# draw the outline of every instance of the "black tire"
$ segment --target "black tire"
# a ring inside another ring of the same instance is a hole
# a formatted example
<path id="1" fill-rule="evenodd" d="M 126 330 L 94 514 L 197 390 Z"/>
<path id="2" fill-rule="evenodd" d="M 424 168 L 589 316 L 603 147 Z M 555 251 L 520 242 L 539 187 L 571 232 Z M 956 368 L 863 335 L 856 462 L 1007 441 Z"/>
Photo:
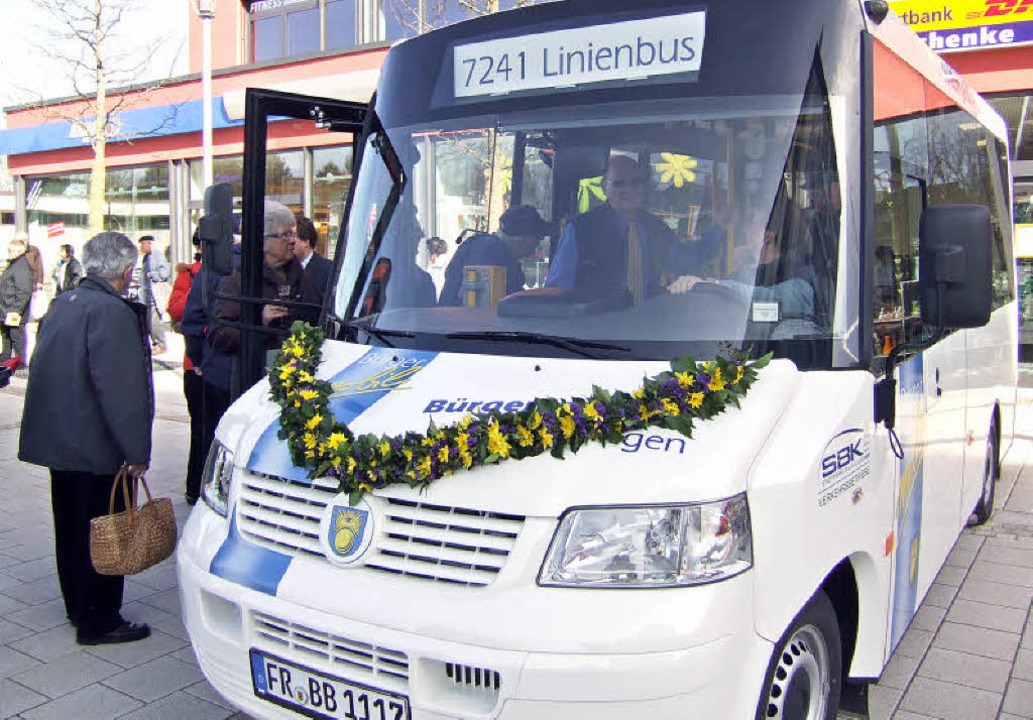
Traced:
<path id="1" fill-rule="evenodd" d="M 797 616 L 776 645 L 766 675 L 756 714 L 757 720 L 834 720 L 838 710 L 842 679 L 842 648 L 838 622 L 831 602 L 823 591 L 819 590 Z"/>
<path id="2" fill-rule="evenodd" d="M 981 525 L 987 522 L 993 514 L 996 486 L 1000 474 L 999 455 L 999 441 L 996 416 L 991 422 L 987 441 L 982 493 L 974 511 L 973 525 Z"/>

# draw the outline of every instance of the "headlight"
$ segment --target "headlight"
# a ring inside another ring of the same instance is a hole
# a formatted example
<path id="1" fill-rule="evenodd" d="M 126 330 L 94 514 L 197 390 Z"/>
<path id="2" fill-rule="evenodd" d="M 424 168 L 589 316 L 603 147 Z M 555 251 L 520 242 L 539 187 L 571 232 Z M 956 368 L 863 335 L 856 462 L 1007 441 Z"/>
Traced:
<path id="1" fill-rule="evenodd" d="M 688 505 L 633 507 L 604 507 L 572 510 L 563 517 L 546 557 L 539 578 L 540 585 L 578 587 L 664 587 L 703 584 L 725 579 L 745 571 L 753 565 L 749 513 L 745 493 L 729 499 L 708 503 Z"/>
<path id="2" fill-rule="evenodd" d="M 202 494 L 207 505 L 216 512 L 225 517 L 227 513 L 227 505 L 233 471 L 233 454 L 221 443 L 216 439 L 212 443 L 202 477 Z"/>

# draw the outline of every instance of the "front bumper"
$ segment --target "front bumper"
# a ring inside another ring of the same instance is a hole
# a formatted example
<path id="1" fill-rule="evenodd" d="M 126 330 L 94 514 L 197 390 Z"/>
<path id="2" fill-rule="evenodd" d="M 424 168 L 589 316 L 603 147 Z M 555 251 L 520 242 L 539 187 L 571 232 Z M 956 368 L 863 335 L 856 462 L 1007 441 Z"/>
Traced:
<path id="1" fill-rule="evenodd" d="M 206 558 L 224 520 L 200 506 L 191 516 L 189 537 L 198 541 L 180 544 L 178 568 L 184 618 L 201 668 L 214 687 L 235 705 L 258 718 L 296 718 L 297 714 L 254 696 L 249 651 L 254 648 L 341 679 L 409 697 L 413 720 L 445 718 L 496 718 L 503 720 L 582 718 L 625 720 L 631 716 L 654 719 L 695 717 L 752 718 L 772 646 L 753 632 L 751 574 L 711 586 L 670 590 L 618 591 L 569 590 L 554 598 L 576 598 L 582 617 L 574 622 L 571 607 L 558 603 L 554 610 L 572 622 L 555 624 L 549 653 L 519 646 L 520 622 L 529 622 L 535 611 L 517 614 L 512 604 L 499 602 L 498 623 L 510 626 L 508 645 L 499 640 L 505 633 L 471 642 L 464 609 L 438 606 L 423 597 L 418 581 L 407 588 L 411 606 L 453 621 L 463 642 L 450 641 L 435 633 L 346 617 L 344 600 L 339 614 L 250 589 L 209 573 Z M 677 649 L 585 652 L 600 645 L 596 638 L 584 638 L 585 613 L 594 614 L 597 638 L 622 625 L 621 635 L 657 636 L 659 627 L 679 636 L 678 605 L 689 626 L 706 625 L 709 639 Z M 699 605 L 693 599 L 708 593 L 721 595 Z M 496 603 L 490 596 L 479 595 L 474 603 Z M 561 636 L 564 625 L 570 625 L 569 637 Z M 528 592 L 546 592 L 533 586 Z"/>

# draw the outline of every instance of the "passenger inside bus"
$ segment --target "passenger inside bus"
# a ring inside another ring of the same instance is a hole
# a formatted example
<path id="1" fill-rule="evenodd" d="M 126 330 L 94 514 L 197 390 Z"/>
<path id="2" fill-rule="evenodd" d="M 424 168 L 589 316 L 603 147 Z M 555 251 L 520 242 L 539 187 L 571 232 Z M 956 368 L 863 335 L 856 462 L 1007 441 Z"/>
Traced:
<path id="1" fill-rule="evenodd" d="M 711 282 L 733 290 L 746 302 L 756 301 L 779 303 L 779 318 L 800 318 L 813 320 L 815 316 L 815 272 L 809 261 L 790 252 L 783 252 L 783 240 L 770 225 L 765 227 L 755 216 L 747 225 L 752 231 L 751 243 L 736 252 L 736 269 L 729 278 L 703 278 L 692 274 L 679 276 L 667 286 L 668 291 L 675 294 L 690 292 L 699 282 Z"/>
<path id="2" fill-rule="evenodd" d="M 506 295 L 523 290 L 526 284 L 525 274 L 520 261 L 534 252 L 543 238 L 550 234 L 550 226 L 531 205 L 515 205 L 505 211 L 499 221 L 499 230 L 495 233 L 477 233 L 461 243 L 452 258 L 445 272 L 445 283 L 438 303 L 443 306 L 459 306 L 464 304 L 464 268 L 472 265 L 504 267 L 506 271 Z"/>

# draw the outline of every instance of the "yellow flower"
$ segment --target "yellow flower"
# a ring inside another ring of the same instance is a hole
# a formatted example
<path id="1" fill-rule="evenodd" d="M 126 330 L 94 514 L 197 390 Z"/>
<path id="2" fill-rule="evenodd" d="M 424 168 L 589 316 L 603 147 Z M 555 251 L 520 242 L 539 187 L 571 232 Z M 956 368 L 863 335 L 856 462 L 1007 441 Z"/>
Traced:
<path id="1" fill-rule="evenodd" d="M 448 447 L 443 445 L 438 452 L 438 456 L 439 462 L 444 463 L 448 461 L 449 457 L 449 451 Z"/>
<path id="2" fill-rule="evenodd" d="M 645 395 L 645 388 L 637 388 L 632 394 L 633 398 L 638 399 L 643 399 Z"/>
<path id="3" fill-rule="evenodd" d="M 317 413 L 311 418 L 307 421 L 305 425 L 306 429 L 311 430 L 315 429 L 322 421 L 322 415 Z"/>
<path id="4" fill-rule="evenodd" d="M 597 422 L 602 422 L 602 417 L 597 408 L 595 401 L 591 401 L 586 404 L 583 411 L 585 416 L 591 420 Z"/>
<path id="5" fill-rule="evenodd" d="M 367 483 L 360 483 L 358 487 L 358 488 L 364 492 L 371 492 L 373 489 L 372 485 L 371 485 Z"/>
<path id="6" fill-rule="evenodd" d="M 667 398 L 660 400 L 664 410 L 667 414 L 673 416 L 677 416 L 681 413 L 678 404 Z"/>
<path id="7" fill-rule="evenodd" d="M 738 366 L 737 369 L 736 378 L 734 382 L 738 383 L 738 382 L 742 380 L 743 376 L 744 370 L 742 366 Z"/>
<path id="8" fill-rule="evenodd" d="M 472 415 L 468 413 L 460 420 L 457 426 L 460 430 L 466 430 L 470 425 L 474 419 Z"/>
<path id="9" fill-rule="evenodd" d="M 489 426 L 488 433 L 488 450 L 492 453 L 497 454 L 502 458 L 506 458 L 509 456 L 511 447 L 509 442 L 499 428 L 498 423 L 493 423 Z"/>
<path id="10" fill-rule="evenodd" d="M 340 432 L 333 432 L 327 439 L 327 446 L 332 449 L 336 450 L 340 444 L 346 440 L 346 438 L 344 434 Z"/>
<path id="11" fill-rule="evenodd" d="M 544 449 L 548 449 L 552 447 L 554 442 L 554 438 L 546 427 L 542 426 L 539 432 Z"/>
<path id="12" fill-rule="evenodd" d="M 413 458 L 413 454 L 412 450 L 405 448 L 407 449 L 403 449 L 403 454 L 405 457 L 407 462 L 412 462 Z"/>
<path id="13" fill-rule="evenodd" d="M 302 358 L 305 353 L 304 349 L 297 345 L 294 345 L 288 348 L 288 352 L 293 355 L 297 358 Z"/>
<path id="14" fill-rule="evenodd" d="M 312 432 L 308 432 L 303 434 L 303 442 L 305 447 L 310 450 L 315 448 L 317 443 L 316 437 Z"/>
<path id="15" fill-rule="evenodd" d="M 516 429 L 518 444 L 522 447 L 531 447 L 534 443 L 534 435 L 529 429 L 523 426 L 518 426 Z"/>
<path id="16" fill-rule="evenodd" d="M 542 423 L 542 418 L 539 412 L 536 410 L 529 419 L 528 424 L 528 428 L 531 430 L 536 430 Z"/>
<path id="17" fill-rule="evenodd" d="M 694 379 L 691 375 L 685 372 L 679 372 L 675 375 L 678 381 L 680 387 L 686 389 L 692 386 Z"/>
<path id="18" fill-rule="evenodd" d="M 435 444 L 435 440 L 429 437 L 426 437 L 421 439 L 421 445 L 428 447 L 433 447 Z"/>
<path id="19" fill-rule="evenodd" d="M 310 389 L 304 389 L 299 392 L 299 394 L 304 401 L 310 401 L 318 397 L 318 392 Z"/>
<path id="20" fill-rule="evenodd" d="M 723 379 L 722 381 L 720 368 L 715 368 L 708 387 L 712 391 L 719 391 L 725 389 L 726 383 Z"/>
<path id="21" fill-rule="evenodd" d="M 431 458 L 428 456 L 424 456 L 417 464 L 416 469 L 421 478 L 428 476 L 431 471 Z"/>
<path id="22" fill-rule="evenodd" d="M 349 457 L 347 461 L 347 471 L 349 474 L 353 474 L 357 466 L 357 462 L 353 457 Z"/>
<path id="23" fill-rule="evenodd" d="M 339 456 L 335 456 L 332 460 L 332 463 L 331 463 L 334 468 L 339 468 L 341 465 L 341 459 Z"/>
<path id="24" fill-rule="evenodd" d="M 286 380 L 297 371 L 294 365 L 289 364 L 280 367 L 280 380 Z"/>
<path id="25" fill-rule="evenodd" d="M 656 412 L 651 410 L 644 404 L 640 404 L 639 409 L 639 413 L 640 419 L 644 421 L 648 421 L 652 416 Z"/>
<path id="26" fill-rule="evenodd" d="M 314 378 L 308 371 L 302 370 L 298 372 L 297 381 L 303 383 L 312 383 L 314 380 Z"/>
<path id="27" fill-rule="evenodd" d="M 698 166 L 698 161 L 690 156 L 664 152 L 660 154 L 663 162 L 657 163 L 656 170 L 661 173 L 660 182 L 665 184 L 673 181 L 675 188 L 682 188 L 686 182 L 692 182 L 697 178 L 694 169 Z"/>
<path id="28" fill-rule="evenodd" d="M 389 454 L 391 449 L 388 441 L 384 440 L 379 446 L 379 449 L 382 455 L 385 459 Z"/>
<path id="29" fill-rule="evenodd" d="M 572 417 L 571 417 L 565 415 L 559 418 L 561 432 L 566 439 L 569 439 L 573 435 L 575 428 L 575 423 Z"/>
<path id="30" fill-rule="evenodd" d="M 692 393 L 689 397 L 689 402 L 692 408 L 699 408 L 702 404 L 704 397 L 704 393 L 700 392 L 696 393 Z"/>

